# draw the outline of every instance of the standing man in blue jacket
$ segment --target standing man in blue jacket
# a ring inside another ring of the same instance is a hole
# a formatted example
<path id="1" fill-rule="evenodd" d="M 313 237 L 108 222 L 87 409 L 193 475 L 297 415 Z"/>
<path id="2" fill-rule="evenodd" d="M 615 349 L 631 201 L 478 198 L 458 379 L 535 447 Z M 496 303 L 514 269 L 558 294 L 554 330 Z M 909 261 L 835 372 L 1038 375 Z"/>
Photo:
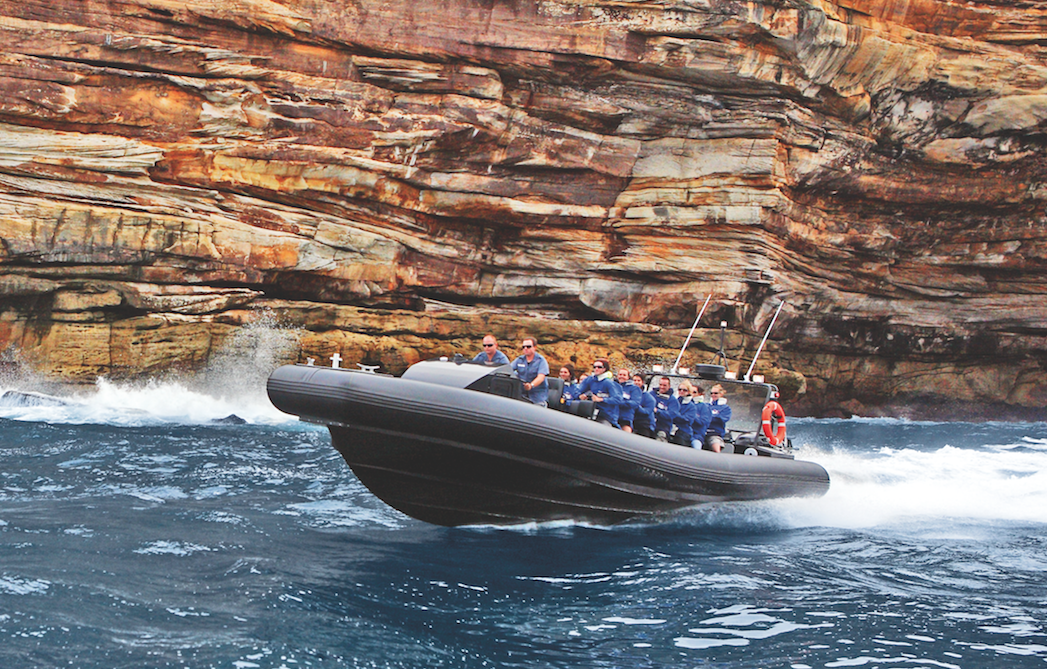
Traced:
<path id="1" fill-rule="evenodd" d="M 536 341 L 532 336 L 521 339 L 521 355 L 513 361 L 512 365 L 523 385 L 524 396 L 532 403 L 544 407 L 548 406 L 548 385 L 546 378 L 550 370 L 547 362 L 543 356 L 536 351 Z"/>
<path id="2" fill-rule="evenodd" d="M 583 399 L 588 395 L 596 404 L 599 410 L 598 420 L 619 428 L 618 420 L 620 407 L 622 403 L 622 393 L 621 388 L 608 368 L 609 364 L 606 359 L 600 358 L 593 363 L 593 373 L 579 384 L 577 391 L 579 399 Z"/>
<path id="3" fill-rule="evenodd" d="M 656 438 L 660 441 L 668 441 L 668 435 L 672 432 L 673 420 L 679 409 L 679 403 L 672 393 L 671 383 L 669 377 L 660 377 L 659 382 L 659 387 L 650 393 L 655 402 L 654 415 Z"/>

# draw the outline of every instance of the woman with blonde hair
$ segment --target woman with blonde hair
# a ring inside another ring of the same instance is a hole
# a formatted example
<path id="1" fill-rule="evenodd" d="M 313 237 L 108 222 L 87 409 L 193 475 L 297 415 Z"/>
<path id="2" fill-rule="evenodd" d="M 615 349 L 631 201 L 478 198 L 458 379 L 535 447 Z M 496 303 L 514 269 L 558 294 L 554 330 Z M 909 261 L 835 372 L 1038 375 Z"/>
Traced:
<path id="1" fill-rule="evenodd" d="M 697 413 L 697 408 L 692 396 L 694 388 L 690 381 L 684 379 L 677 387 L 677 398 L 679 402 L 679 410 L 673 418 L 674 430 L 672 441 L 680 445 L 691 447 L 693 436 L 693 423 Z"/>

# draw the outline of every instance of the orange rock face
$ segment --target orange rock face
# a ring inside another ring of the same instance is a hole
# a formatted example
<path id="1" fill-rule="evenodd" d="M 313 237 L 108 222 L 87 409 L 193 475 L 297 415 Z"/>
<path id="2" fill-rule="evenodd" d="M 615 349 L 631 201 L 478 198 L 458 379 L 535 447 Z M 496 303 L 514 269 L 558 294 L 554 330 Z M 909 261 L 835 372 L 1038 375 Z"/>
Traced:
<path id="1" fill-rule="evenodd" d="M 1032 2 L 657 3 L 509 1 L 135 0 L 0 0 L 0 350 L 5 361 L 76 381 L 204 367 L 231 335 L 263 313 L 296 330 L 292 358 L 341 356 L 385 364 L 392 372 L 428 355 L 475 351 L 481 335 L 491 330 L 508 346 L 525 333 L 537 333 L 551 362 L 586 364 L 598 353 L 637 367 L 672 360 L 706 294 L 714 299 L 685 362 L 705 362 L 719 347 L 718 323 L 729 322 L 725 352 L 743 374 L 779 302 L 787 303 L 755 371 L 779 381 L 799 410 L 823 414 L 861 412 L 943 416 L 1012 415 L 1039 417 L 1047 399 L 1047 214 L 1047 11 Z"/>

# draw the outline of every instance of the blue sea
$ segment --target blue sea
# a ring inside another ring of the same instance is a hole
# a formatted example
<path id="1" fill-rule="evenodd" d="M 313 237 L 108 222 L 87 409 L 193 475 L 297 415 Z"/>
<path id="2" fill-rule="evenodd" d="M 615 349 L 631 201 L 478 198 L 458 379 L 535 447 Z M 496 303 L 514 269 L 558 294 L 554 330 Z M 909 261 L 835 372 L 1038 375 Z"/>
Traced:
<path id="1" fill-rule="evenodd" d="M 102 382 L 56 406 L 0 405 L 0 667 L 196 668 L 399 667 L 792 667 L 1047 667 L 1047 423 L 941 423 L 878 419 L 791 419 L 788 426 L 800 457 L 824 464 L 833 480 L 826 497 L 695 508 L 662 520 L 603 527 L 562 524 L 451 529 L 426 525 L 390 509 L 364 489 L 333 449 L 326 430 L 278 413 L 264 397 L 264 377 L 232 375 L 233 384 L 196 384 L 170 379 L 139 385 Z M 25 378 L 0 390 L 39 389 Z M 232 414 L 244 424 L 213 423 Z"/>

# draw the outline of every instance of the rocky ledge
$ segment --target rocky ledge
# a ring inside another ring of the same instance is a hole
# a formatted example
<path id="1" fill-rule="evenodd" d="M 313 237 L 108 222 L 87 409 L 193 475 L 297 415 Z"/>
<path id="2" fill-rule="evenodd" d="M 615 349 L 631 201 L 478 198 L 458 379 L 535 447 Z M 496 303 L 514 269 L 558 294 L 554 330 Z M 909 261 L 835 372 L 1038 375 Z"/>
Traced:
<path id="1" fill-rule="evenodd" d="M 719 322 L 729 323 L 724 348 L 733 369 L 745 372 L 779 303 L 785 304 L 755 370 L 780 383 L 793 411 L 820 415 L 895 414 L 941 418 L 1045 417 L 1047 339 L 1047 180 L 1047 9 L 1017 0 L 798 1 L 376 0 L 336 3 L 319 0 L 0 0 L 0 346 L 5 364 L 79 382 L 203 368 L 245 324 L 267 318 L 292 336 L 286 360 L 341 356 L 398 371 L 421 357 L 478 350 L 479 337 L 492 331 L 512 350 L 518 337 L 534 333 L 553 364 L 605 355 L 636 366 L 672 361 L 706 295 L 713 299 L 684 363 L 705 362 L 720 348 Z"/>

